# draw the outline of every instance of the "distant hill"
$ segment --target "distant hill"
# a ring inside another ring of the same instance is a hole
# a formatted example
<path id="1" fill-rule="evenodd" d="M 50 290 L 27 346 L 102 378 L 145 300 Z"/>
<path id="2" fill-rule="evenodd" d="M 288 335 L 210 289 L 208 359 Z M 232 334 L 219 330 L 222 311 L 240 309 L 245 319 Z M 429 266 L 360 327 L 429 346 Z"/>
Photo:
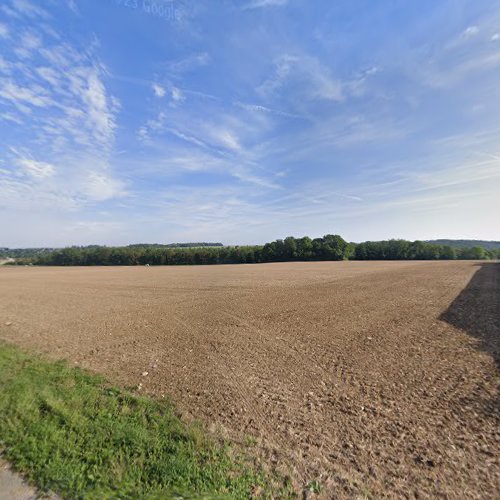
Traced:
<path id="1" fill-rule="evenodd" d="M 428 240 L 427 242 L 431 244 L 442 245 L 447 245 L 453 248 L 464 248 L 481 247 L 488 250 L 500 249 L 500 241 L 473 240 L 459 240 L 441 239 L 436 240 Z"/>

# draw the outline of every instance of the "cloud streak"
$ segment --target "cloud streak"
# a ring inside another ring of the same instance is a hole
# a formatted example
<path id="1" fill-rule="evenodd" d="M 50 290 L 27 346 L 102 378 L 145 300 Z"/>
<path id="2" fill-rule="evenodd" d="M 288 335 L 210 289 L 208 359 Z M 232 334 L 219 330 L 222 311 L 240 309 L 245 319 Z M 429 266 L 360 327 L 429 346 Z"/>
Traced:
<path id="1" fill-rule="evenodd" d="M 289 2 L 289 0 L 253 0 L 244 6 L 243 8 L 249 10 L 258 9 L 270 7 L 281 7 L 287 5 Z"/>

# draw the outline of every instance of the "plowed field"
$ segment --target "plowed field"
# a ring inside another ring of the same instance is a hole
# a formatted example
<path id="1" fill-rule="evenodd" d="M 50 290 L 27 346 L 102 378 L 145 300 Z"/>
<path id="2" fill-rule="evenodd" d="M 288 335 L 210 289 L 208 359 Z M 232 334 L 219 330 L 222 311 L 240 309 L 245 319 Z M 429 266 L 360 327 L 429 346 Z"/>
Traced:
<path id="1" fill-rule="evenodd" d="M 500 264 L 473 262 L 343 262 L 181 267 L 75 268 L 0 268 L 0 338 L 106 375 L 110 380 L 158 397 L 171 398 L 186 417 L 199 419 L 214 432 L 220 432 L 247 447 L 273 467 L 291 474 L 298 489 L 316 479 L 322 486 L 321 496 L 367 496 L 493 498 L 500 494 L 500 412 L 499 408 L 500 318 Z"/>

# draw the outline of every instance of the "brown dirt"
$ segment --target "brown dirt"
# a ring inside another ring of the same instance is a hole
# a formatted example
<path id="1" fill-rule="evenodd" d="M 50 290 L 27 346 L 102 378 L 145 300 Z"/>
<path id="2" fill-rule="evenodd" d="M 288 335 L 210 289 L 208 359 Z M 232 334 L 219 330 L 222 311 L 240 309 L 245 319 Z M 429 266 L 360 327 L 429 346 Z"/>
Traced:
<path id="1" fill-rule="evenodd" d="M 500 264 L 472 262 L 343 262 L 339 263 L 293 263 L 256 265 L 144 268 L 1 268 L 0 273 L 0 337 L 56 358 L 65 358 L 128 386 L 142 385 L 142 390 L 158 397 L 171 397 L 185 415 L 201 419 L 209 427 L 243 443 L 246 436 L 255 436 L 253 450 L 281 470 L 289 469 L 299 488 L 318 478 L 324 497 L 403 497 L 498 498 L 500 490 L 500 421 L 499 400 Z"/>

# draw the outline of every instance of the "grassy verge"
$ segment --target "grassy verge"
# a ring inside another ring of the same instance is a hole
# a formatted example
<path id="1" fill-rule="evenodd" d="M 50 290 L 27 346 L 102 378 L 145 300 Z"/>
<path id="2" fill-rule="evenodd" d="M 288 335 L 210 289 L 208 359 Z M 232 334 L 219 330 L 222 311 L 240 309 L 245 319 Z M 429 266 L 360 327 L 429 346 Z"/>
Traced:
<path id="1" fill-rule="evenodd" d="M 257 494 L 266 497 L 288 495 L 289 489 L 278 485 L 276 481 L 228 446 L 206 436 L 200 428 L 186 425 L 177 418 L 169 404 L 134 395 L 110 386 L 101 378 L 79 369 L 71 368 L 64 363 L 53 363 L 24 353 L 16 348 L 0 343 L 0 445 L 6 458 L 35 485 L 43 491 L 53 491 L 64 497 L 77 498 L 125 498 L 218 497 L 247 498 Z"/>

